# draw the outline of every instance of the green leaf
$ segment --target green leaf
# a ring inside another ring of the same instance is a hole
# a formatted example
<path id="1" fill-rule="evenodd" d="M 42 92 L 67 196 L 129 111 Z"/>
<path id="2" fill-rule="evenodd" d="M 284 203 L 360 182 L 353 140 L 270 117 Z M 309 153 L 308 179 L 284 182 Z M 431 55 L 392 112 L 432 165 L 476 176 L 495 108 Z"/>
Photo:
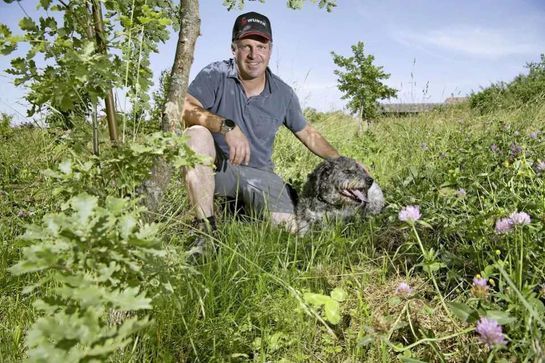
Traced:
<path id="1" fill-rule="evenodd" d="M 98 203 L 98 198 L 84 193 L 79 195 L 75 197 L 70 200 L 70 204 L 77 213 L 79 224 L 86 225 L 94 211 L 97 207 Z"/>
<path id="2" fill-rule="evenodd" d="M 445 268 L 447 267 L 445 263 L 439 262 L 433 262 L 431 263 L 425 263 L 423 266 L 424 271 L 429 272 L 427 273 L 432 273 L 441 269 L 441 268 Z"/>
<path id="3" fill-rule="evenodd" d="M 339 323 L 341 319 L 340 310 L 340 306 L 338 302 L 332 299 L 329 300 L 329 301 L 324 304 L 324 309 L 325 319 L 328 321 L 333 324 L 337 324 Z"/>
<path id="4" fill-rule="evenodd" d="M 150 23 L 153 19 L 149 17 L 139 17 L 137 18 L 139 22 L 143 25 Z"/>
<path id="5" fill-rule="evenodd" d="M 23 288 L 22 293 L 24 295 L 30 294 L 31 293 L 36 289 L 42 286 L 43 284 L 41 281 L 35 284 L 31 284 L 24 287 L 26 288 Z"/>
<path id="6" fill-rule="evenodd" d="M 65 285 L 54 290 L 57 294 L 65 299 L 71 299 L 77 301 L 81 307 L 85 309 L 90 306 L 99 306 L 103 304 L 102 301 L 106 294 L 106 289 L 98 286 L 92 286 L 72 287 Z"/>
<path id="7" fill-rule="evenodd" d="M 470 321 L 470 317 L 473 316 L 477 315 L 477 312 L 473 309 L 467 305 L 462 303 L 456 302 L 450 302 L 448 303 L 447 303 L 451 312 L 461 320 L 465 322 L 469 322 Z"/>
<path id="8" fill-rule="evenodd" d="M 17 46 L 15 42 L 9 43 L 5 42 L 0 39 L 0 54 L 4 55 L 8 55 L 12 53 L 12 52 L 16 50 Z"/>
<path id="9" fill-rule="evenodd" d="M 151 299 L 145 297 L 145 292 L 139 293 L 139 287 L 132 288 L 127 288 L 121 292 L 117 291 L 111 293 L 103 297 L 115 305 L 116 309 L 123 310 L 136 310 L 151 309 Z"/>
<path id="10" fill-rule="evenodd" d="M 170 19 L 166 18 L 162 18 L 158 20 L 159 25 L 164 26 L 169 26 L 173 23 L 172 22 Z"/>
<path id="11" fill-rule="evenodd" d="M 130 146 L 131 151 L 132 151 L 137 155 L 146 153 L 154 151 L 153 150 L 153 148 L 145 145 L 135 143 Z"/>
<path id="12" fill-rule="evenodd" d="M 24 17 L 19 21 L 19 25 L 21 29 L 21 30 L 28 31 L 32 31 L 37 29 L 37 27 L 33 20 L 29 17 Z"/>
<path id="13" fill-rule="evenodd" d="M 314 293 L 306 293 L 302 295 L 305 302 L 315 307 L 319 307 L 331 301 L 335 301 L 330 297 L 325 295 Z"/>
<path id="14" fill-rule="evenodd" d="M 545 304 L 539 299 L 533 296 L 530 296 L 528 299 L 529 304 L 535 309 L 538 314 L 545 314 Z"/>
<path id="15" fill-rule="evenodd" d="M 0 39 L 11 37 L 12 33 L 8 26 L 4 24 L 0 23 Z"/>
<path id="16" fill-rule="evenodd" d="M 148 246 L 153 245 L 155 245 L 157 241 L 157 236 L 159 232 L 160 226 L 159 224 L 155 223 L 151 224 L 145 224 L 145 225 L 141 227 L 139 231 L 135 233 L 136 238 L 137 238 L 141 241 L 149 241 Z"/>
<path id="17" fill-rule="evenodd" d="M 84 46 L 81 53 L 80 54 L 80 59 L 85 62 L 90 60 L 92 56 L 95 51 L 95 46 L 93 42 L 87 42 Z"/>
<path id="18" fill-rule="evenodd" d="M 67 174 L 67 175 L 72 173 L 72 162 L 69 160 L 65 160 L 59 164 L 59 169 L 62 173 Z"/>
<path id="19" fill-rule="evenodd" d="M 303 296 L 304 301 L 316 308 L 319 308 L 323 306 L 324 310 L 325 319 L 333 324 L 338 324 L 341 318 L 340 313 L 340 309 L 339 302 L 328 296 L 320 294 L 312 293 L 304 293 Z M 341 292 L 336 292 L 335 295 L 341 295 Z"/>
<path id="20" fill-rule="evenodd" d="M 448 187 L 443 187 L 438 190 L 438 194 L 443 197 L 451 197 L 455 195 L 457 191 L 452 188 Z"/>
<path id="21" fill-rule="evenodd" d="M 395 295 L 388 299 L 389 304 L 392 306 L 396 306 L 402 304 L 400 303 L 404 303 L 404 299 L 403 301 L 399 296 L 395 296 Z"/>
<path id="22" fill-rule="evenodd" d="M 347 293 L 342 288 L 338 287 L 331 291 L 330 296 L 335 300 L 339 302 L 341 302 L 345 300 L 347 296 Z"/>
<path id="23" fill-rule="evenodd" d="M 127 240 L 129 239 L 129 237 L 134 230 L 137 225 L 137 221 L 135 217 L 131 215 L 123 215 L 125 216 L 121 216 L 119 221 L 120 235 L 122 239 Z"/>
<path id="24" fill-rule="evenodd" d="M 124 211 L 127 206 L 127 200 L 121 198 L 117 198 L 109 196 L 106 199 L 106 209 L 110 211 L 114 216 L 120 215 Z"/>
<path id="25" fill-rule="evenodd" d="M 518 320 L 517 319 L 509 314 L 508 312 L 496 310 L 489 310 L 485 312 L 484 316 L 489 319 L 492 319 L 498 322 L 498 324 L 503 325 L 509 324 L 514 322 Z"/>
<path id="26" fill-rule="evenodd" d="M 92 171 L 91 170 L 94 165 L 94 162 L 90 160 L 91 161 L 87 161 L 81 165 L 81 171 L 86 172 Z"/>
<path id="27" fill-rule="evenodd" d="M 51 3 L 51 0 L 40 0 L 40 5 L 46 10 L 48 9 Z"/>
<path id="28" fill-rule="evenodd" d="M 421 225 L 426 228 L 431 229 L 433 229 L 433 227 L 428 223 L 422 220 L 419 220 L 415 222 Z"/>
<path id="29" fill-rule="evenodd" d="M 495 268 L 493 265 L 487 265 L 484 270 L 482 275 L 484 276 L 482 277 L 489 278 L 494 274 Z"/>
<path id="30" fill-rule="evenodd" d="M 51 214 L 43 217 L 43 221 L 46 227 L 48 232 L 54 237 L 57 237 L 61 231 L 62 226 L 66 223 L 67 220 L 65 215 L 57 215 Z M 25 235 L 26 237 L 26 232 Z"/>
<path id="31" fill-rule="evenodd" d="M 11 30 L 5 25 L 0 23 L 0 54 L 4 55 L 8 55 L 15 50 L 20 37 L 16 37 L 12 36 Z"/>
<path id="32" fill-rule="evenodd" d="M 22 73 L 26 71 L 26 66 L 27 64 L 25 59 L 21 57 L 17 57 L 11 60 L 10 64 L 14 69 L 17 72 Z"/>

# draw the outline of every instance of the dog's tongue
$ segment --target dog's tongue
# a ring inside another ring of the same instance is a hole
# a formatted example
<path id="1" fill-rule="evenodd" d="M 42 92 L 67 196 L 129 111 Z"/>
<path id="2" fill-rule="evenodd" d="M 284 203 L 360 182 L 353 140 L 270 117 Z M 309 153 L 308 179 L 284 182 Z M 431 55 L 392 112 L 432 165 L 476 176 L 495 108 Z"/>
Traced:
<path id="1" fill-rule="evenodd" d="M 359 190 L 357 189 L 346 189 L 343 191 L 351 195 L 356 199 L 360 201 L 360 203 L 363 203 L 368 201 L 364 194 Z"/>

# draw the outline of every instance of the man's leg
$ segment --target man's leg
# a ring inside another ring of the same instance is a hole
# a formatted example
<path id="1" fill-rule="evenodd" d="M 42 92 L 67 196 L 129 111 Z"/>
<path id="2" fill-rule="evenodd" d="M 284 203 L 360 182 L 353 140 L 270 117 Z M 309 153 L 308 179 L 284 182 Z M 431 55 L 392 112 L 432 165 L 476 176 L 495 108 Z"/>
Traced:
<path id="1" fill-rule="evenodd" d="M 194 168 L 188 169 L 184 169 L 184 173 L 185 181 L 191 206 L 195 209 L 197 219 L 204 220 L 214 215 L 213 205 L 214 191 L 215 186 L 214 173 L 212 166 L 207 166 L 199 165 Z M 213 138 L 209 130 L 204 127 L 199 125 L 188 127 L 183 133 L 189 137 L 188 146 L 197 153 L 208 156 L 214 161 L 216 157 L 216 152 Z"/>
<path id="2" fill-rule="evenodd" d="M 249 206 L 255 211 L 259 213 L 264 212 L 270 212 L 271 222 L 275 225 L 282 225 L 289 233 L 298 233 L 298 227 L 296 223 L 294 205 L 294 199 L 291 188 L 275 173 L 247 167 L 240 167 L 241 181 L 241 190 L 244 203 Z"/>

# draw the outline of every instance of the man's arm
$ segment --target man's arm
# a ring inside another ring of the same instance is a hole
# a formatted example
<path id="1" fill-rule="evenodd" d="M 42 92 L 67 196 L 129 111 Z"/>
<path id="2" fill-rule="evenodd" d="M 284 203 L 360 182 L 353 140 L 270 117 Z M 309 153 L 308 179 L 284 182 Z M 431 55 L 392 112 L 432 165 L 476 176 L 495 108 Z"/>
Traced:
<path id="1" fill-rule="evenodd" d="M 327 140 L 315 129 L 311 125 L 307 124 L 307 125 L 304 129 L 300 131 L 295 133 L 298 139 L 311 151 L 318 156 L 324 159 L 333 159 L 337 158 L 341 156 L 336 149 L 331 146 Z M 358 164 L 362 166 L 369 175 L 371 175 L 369 168 L 362 164 L 363 163 L 358 162 Z"/>
<path id="2" fill-rule="evenodd" d="M 205 127 L 212 132 L 219 132 L 223 118 L 220 116 L 208 111 L 204 109 L 200 101 L 194 97 L 187 93 L 184 104 L 183 117 L 184 126 L 187 128 L 194 125 L 200 125 Z"/>
<path id="3" fill-rule="evenodd" d="M 212 132 L 219 132 L 224 118 L 209 111 L 204 109 L 200 101 L 188 93 L 185 98 L 183 116 L 184 126 L 189 127 L 195 125 L 200 125 L 205 127 Z M 247 139 L 238 126 L 225 134 L 225 140 L 229 148 L 229 161 L 234 165 L 242 164 L 247 165 L 250 159 L 250 147 Z"/>
<path id="4" fill-rule="evenodd" d="M 341 156 L 336 149 L 332 146 L 329 143 L 316 129 L 309 124 L 308 124 L 300 131 L 295 133 L 296 137 L 312 152 L 318 156 L 324 159 L 337 158 Z"/>

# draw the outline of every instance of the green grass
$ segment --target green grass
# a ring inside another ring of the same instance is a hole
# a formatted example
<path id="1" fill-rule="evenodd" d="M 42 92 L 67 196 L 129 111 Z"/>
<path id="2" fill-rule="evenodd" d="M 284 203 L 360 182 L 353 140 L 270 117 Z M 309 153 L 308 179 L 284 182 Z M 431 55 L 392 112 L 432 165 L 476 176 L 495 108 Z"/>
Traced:
<path id="1" fill-rule="evenodd" d="M 509 359 L 534 361 L 543 358 L 544 330 L 534 313 L 543 314 L 545 309 L 538 293 L 544 276 L 545 194 L 544 177 L 528 169 L 538 160 L 545 160 L 545 136 L 542 132 L 536 141 L 527 135 L 545 126 L 545 108 L 538 104 L 479 117 L 462 105 L 408 118 L 383 118 L 359 134 L 357 122 L 338 113 L 314 124 L 343 154 L 365 162 L 384 189 L 388 204 L 382 215 L 344 225 L 332 225 L 320 232 L 301 237 L 288 234 L 264 221 L 242 221 L 221 214 L 218 241 L 222 246 L 218 255 L 197 266 L 187 264 L 183 258 L 190 236 L 188 204 L 179 175 L 174 178 L 161 212 L 162 235 L 173 293 L 155 296 L 152 325 L 139 334 L 124 350 L 116 352 L 110 360 L 117 362 L 163 361 L 168 362 L 270 362 L 373 362 L 416 361 L 458 362 Z M 22 129 L 0 143 L 1 174 L 0 235 L 2 239 L 0 267 L 0 361 L 17 361 L 24 357 L 24 334 L 37 316 L 31 304 L 40 293 L 23 296 L 22 289 L 33 281 L 34 276 L 14 277 L 5 270 L 19 259 L 22 242 L 15 238 L 24 231 L 24 224 L 35 221 L 61 204 L 51 192 L 53 186 L 40 175 L 40 170 L 53 167 L 68 155 L 66 142 L 39 130 Z M 460 311 L 446 312 L 423 264 L 441 261 L 444 265 L 433 272 L 443 297 L 465 311 L 479 315 L 495 313 L 506 321 L 502 326 L 510 341 L 507 347 L 490 351 L 475 337 L 475 316 L 464 319 Z M 289 132 L 283 131 L 278 136 L 274 158 L 278 173 L 298 187 L 320 159 L 304 149 Z M 321 310 L 312 310 L 303 298 L 306 291 L 326 295 L 340 286 L 348 295 L 340 304 L 341 323 L 328 324 Z M 397 214 L 404 205 L 419 204 L 427 226 L 418 224 L 416 231 L 426 251 L 432 248 L 438 255 L 425 261 L 412 230 L 398 220 Z M 530 213 L 533 223 L 506 236 L 494 234 L 494 221 L 517 210 Z M 495 282 L 486 300 L 479 300 L 471 294 L 471 280 L 478 273 Z M 399 297 L 394 290 L 404 280 L 416 290 L 410 298 Z M 498 260 L 505 261 L 505 271 L 516 284 L 508 288 L 509 282 L 495 266 Z M 511 142 L 522 146 L 523 154 L 510 155 Z M 459 198 L 455 192 L 462 187 L 468 194 Z M 500 153 L 490 152 L 492 143 L 500 146 Z M 520 243 L 525 244 L 521 258 Z"/>

